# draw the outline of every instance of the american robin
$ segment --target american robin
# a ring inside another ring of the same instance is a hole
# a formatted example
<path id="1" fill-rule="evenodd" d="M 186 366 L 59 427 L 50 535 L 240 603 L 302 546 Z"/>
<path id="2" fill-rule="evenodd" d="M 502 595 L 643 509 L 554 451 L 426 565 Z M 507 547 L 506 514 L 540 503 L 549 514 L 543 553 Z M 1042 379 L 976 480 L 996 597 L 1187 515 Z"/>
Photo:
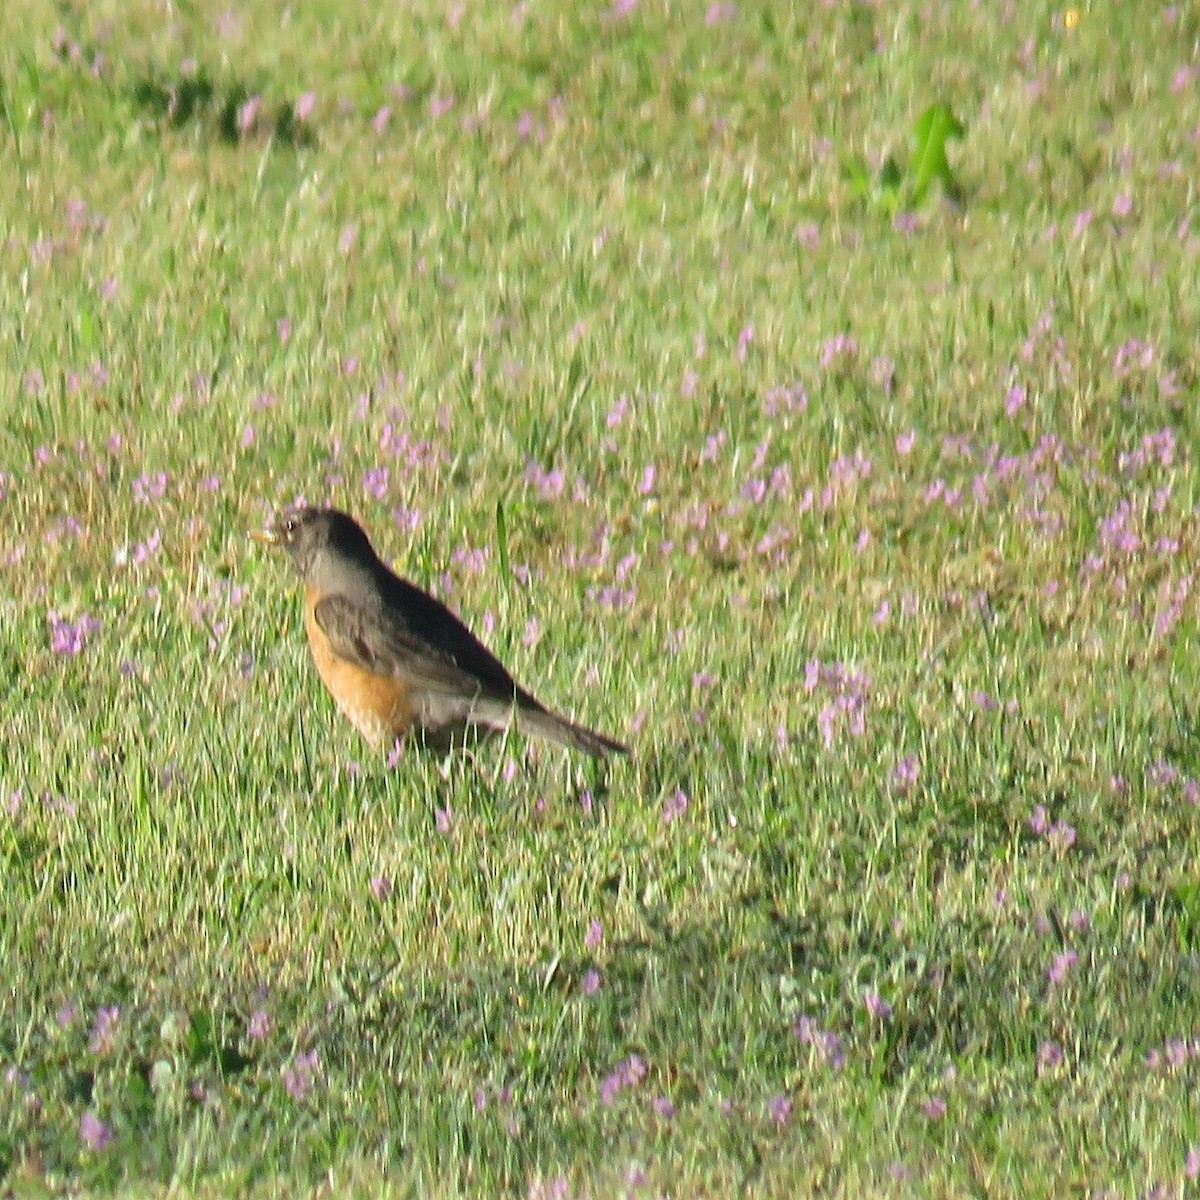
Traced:
<path id="1" fill-rule="evenodd" d="M 333 509 L 287 508 L 262 531 L 251 535 L 257 542 L 284 547 L 305 584 L 304 625 L 317 671 L 338 707 L 367 741 L 378 744 L 409 733 L 441 748 L 475 735 L 516 727 L 523 734 L 540 736 L 598 757 L 629 751 L 618 742 L 553 714 L 516 683 L 502 665 L 446 606 L 394 573 L 378 558 L 362 528 L 349 516 Z"/>

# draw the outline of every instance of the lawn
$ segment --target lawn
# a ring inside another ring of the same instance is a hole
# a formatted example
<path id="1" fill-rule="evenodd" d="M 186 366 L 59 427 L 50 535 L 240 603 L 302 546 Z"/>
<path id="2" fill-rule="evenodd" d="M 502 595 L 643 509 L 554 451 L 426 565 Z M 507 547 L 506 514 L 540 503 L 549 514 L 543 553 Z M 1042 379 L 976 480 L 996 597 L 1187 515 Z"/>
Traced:
<path id="1" fill-rule="evenodd" d="M 0 66 L 0 1195 L 445 1196 L 1175 1196 L 1200 1194 L 1200 679 L 1196 649 L 1200 407 L 1200 11 L 1184 5 L 665 3 L 191 3 L 7 0 Z M 396 569 L 448 602 L 545 704 L 631 744 L 631 758 L 600 763 L 515 736 L 449 755 L 368 748 L 324 694 L 303 642 L 299 580 L 247 535 L 297 497 L 352 510 Z"/>

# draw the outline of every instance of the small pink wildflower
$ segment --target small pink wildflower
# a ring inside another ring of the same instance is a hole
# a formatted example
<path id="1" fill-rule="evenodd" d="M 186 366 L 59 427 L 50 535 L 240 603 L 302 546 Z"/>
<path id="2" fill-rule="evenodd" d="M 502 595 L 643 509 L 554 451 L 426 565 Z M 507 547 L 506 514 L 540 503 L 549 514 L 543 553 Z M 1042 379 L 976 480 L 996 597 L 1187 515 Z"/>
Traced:
<path id="1" fill-rule="evenodd" d="M 89 1110 L 82 1114 L 79 1125 L 79 1138 L 86 1148 L 94 1153 L 100 1152 L 108 1146 L 114 1138 L 110 1128 Z"/>

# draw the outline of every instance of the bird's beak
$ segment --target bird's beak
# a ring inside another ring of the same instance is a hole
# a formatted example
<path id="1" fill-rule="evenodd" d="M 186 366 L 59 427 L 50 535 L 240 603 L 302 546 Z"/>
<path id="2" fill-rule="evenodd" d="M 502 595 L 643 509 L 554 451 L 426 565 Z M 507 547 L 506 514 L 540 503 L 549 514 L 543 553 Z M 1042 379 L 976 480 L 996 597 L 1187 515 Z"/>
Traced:
<path id="1" fill-rule="evenodd" d="M 277 529 L 272 525 L 268 524 L 263 529 L 251 531 L 249 534 L 250 539 L 262 545 L 273 546 L 280 544 L 281 538 Z"/>

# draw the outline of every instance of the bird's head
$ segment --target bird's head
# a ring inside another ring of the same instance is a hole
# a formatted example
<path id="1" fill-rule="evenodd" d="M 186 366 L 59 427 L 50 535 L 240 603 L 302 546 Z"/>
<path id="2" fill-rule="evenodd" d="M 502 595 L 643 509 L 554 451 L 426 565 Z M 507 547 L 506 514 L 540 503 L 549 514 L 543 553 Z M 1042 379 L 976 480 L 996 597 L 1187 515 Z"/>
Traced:
<path id="1" fill-rule="evenodd" d="M 306 506 L 293 506 L 283 510 L 261 530 L 251 533 L 252 539 L 262 544 L 281 547 L 286 550 L 297 572 L 307 581 L 312 582 L 327 569 L 332 557 L 352 560 L 356 565 L 374 562 L 375 556 L 365 532 L 349 515 L 334 509 L 319 509 Z"/>

